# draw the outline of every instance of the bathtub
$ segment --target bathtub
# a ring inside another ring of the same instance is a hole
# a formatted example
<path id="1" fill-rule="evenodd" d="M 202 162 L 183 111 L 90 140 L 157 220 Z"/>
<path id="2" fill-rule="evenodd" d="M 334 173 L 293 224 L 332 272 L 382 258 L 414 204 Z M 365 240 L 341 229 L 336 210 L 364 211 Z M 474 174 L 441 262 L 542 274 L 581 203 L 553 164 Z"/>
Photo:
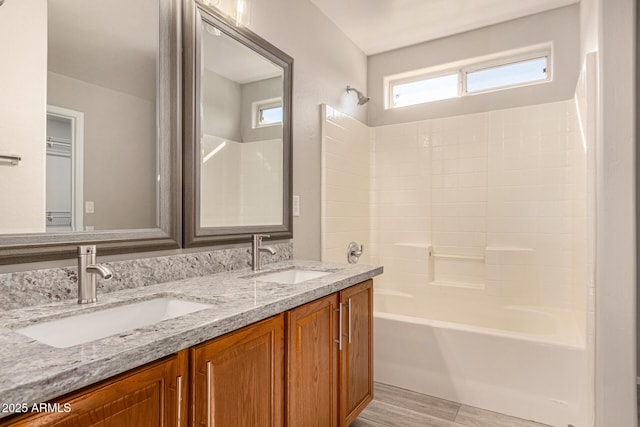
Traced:
<path id="1" fill-rule="evenodd" d="M 556 426 L 585 425 L 587 418 L 586 392 L 587 362 L 584 338 L 578 328 L 575 315 L 568 311 L 522 306 L 499 306 L 479 298 L 426 294 L 415 296 L 392 291 L 376 290 L 374 302 L 374 377 L 377 381 L 464 404 Z"/>

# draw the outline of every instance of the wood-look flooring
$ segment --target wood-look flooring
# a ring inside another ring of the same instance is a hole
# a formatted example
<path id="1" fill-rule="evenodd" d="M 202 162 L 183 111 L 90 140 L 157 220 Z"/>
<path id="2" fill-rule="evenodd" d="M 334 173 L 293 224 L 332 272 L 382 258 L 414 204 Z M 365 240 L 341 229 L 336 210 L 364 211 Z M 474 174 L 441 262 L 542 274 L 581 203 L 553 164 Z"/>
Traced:
<path id="1" fill-rule="evenodd" d="M 350 427 L 550 427 L 546 425 L 485 410 L 468 406 L 375 382 L 374 399 Z"/>

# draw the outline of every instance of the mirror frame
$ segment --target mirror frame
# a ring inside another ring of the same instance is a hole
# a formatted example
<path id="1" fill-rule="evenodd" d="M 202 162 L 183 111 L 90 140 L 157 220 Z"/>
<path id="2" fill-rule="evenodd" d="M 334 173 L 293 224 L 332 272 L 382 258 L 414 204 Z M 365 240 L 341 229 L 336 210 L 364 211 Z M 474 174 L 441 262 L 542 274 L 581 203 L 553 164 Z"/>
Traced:
<path id="1" fill-rule="evenodd" d="M 183 224 L 184 248 L 220 244 L 250 242 L 253 234 L 269 234 L 271 239 L 292 239 L 292 107 L 293 59 L 283 52 L 245 27 L 238 27 L 231 19 L 224 16 L 215 9 L 205 5 L 199 0 L 187 0 L 185 6 L 185 70 L 184 79 L 185 83 L 184 104 L 185 117 L 184 122 L 184 173 Z M 201 101 L 200 97 L 201 35 L 201 25 L 203 21 L 217 28 L 226 35 L 264 57 L 283 69 L 283 189 L 282 224 L 257 226 L 200 227 L 198 218 L 200 214 L 199 204 L 200 182 L 199 153 L 201 127 L 199 114 Z"/>
<path id="2" fill-rule="evenodd" d="M 122 230 L 108 230 L 91 232 L 8 234 L 0 235 L 0 265 L 45 261 L 72 258 L 77 257 L 77 246 L 81 244 L 97 244 L 98 254 L 103 255 L 175 249 L 180 247 L 181 239 L 181 161 L 181 97 L 182 93 L 181 78 L 181 51 L 182 47 L 181 32 L 182 15 L 181 0 L 159 0 L 159 35 L 157 81 L 157 119 L 158 163 L 161 182 L 165 184 L 158 194 L 157 205 L 158 228 Z"/>

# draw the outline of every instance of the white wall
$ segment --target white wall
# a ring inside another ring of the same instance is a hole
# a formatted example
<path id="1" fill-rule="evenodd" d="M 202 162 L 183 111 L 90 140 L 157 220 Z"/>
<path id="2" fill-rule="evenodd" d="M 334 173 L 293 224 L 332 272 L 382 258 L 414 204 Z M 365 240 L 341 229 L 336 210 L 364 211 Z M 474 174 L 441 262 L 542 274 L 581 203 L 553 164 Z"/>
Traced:
<path id="1" fill-rule="evenodd" d="M 636 0 L 598 0 L 598 31 L 600 108 L 598 115 L 597 164 L 597 179 L 596 192 L 597 202 L 596 309 L 596 367 L 595 371 L 596 397 L 595 414 L 597 427 L 637 426 L 636 374 L 636 230 L 635 99 L 636 95 L 635 62 Z"/>
<path id="2" fill-rule="evenodd" d="M 95 201 L 95 214 L 85 214 L 84 225 L 94 226 L 96 230 L 143 228 L 152 228 L 156 226 L 156 135 L 155 131 L 156 113 L 155 102 L 116 91 L 58 74 L 48 72 L 47 102 L 52 105 L 84 112 L 84 201 Z"/>
<path id="3" fill-rule="evenodd" d="M 580 25 L 578 5 L 573 5 L 522 18 L 368 57 L 368 94 L 370 98 L 368 124 L 374 126 L 436 118 L 566 100 L 573 96 L 579 70 L 579 35 Z M 469 96 L 413 106 L 384 110 L 383 79 L 386 76 L 524 47 L 553 41 L 553 81 L 549 83 Z"/>
<path id="4" fill-rule="evenodd" d="M 580 5 L 580 57 L 582 62 L 587 53 L 597 51 L 598 49 L 600 25 L 599 16 L 600 0 L 581 0 Z"/>
<path id="5" fill-rule="evenodd" d="M 18 166 L 9 166 L 5 161 L 0 161 L 0 196 L 3 200 L 0 204 L 0 233 L 41 232 L 45 231 L 45 147 L 46 125 L 47 13 L 46 2 L 34 0 L 7 1 L 0 10 L 0 57 L 2 61 L 0 74 L 0 155 L 20 155 L 23 159 Z"/>
<path id="6" fill-rule="evenodd" d="M 581 207 L 579 203 L 574 206 L 575 211 L 583 210 L 585 215 L 574 219 L 573 224 L 574 230 L 586 228 L 585 240 L 576 237 L 574 232 L 574 248 L 576 248 L 574 263 L 580 262 L 580 257 L 586 257 L 586 265 L 584 269 L 574 269 L 574 292 L 577 299 L 586 294 L 583 306 L 576 306 L 576 312 L 581 314 L 582 322 L 586 320 L 587 376 L 587 386 L 584 390 L 588 411 L 585 415 L 588 426 L 594 426 L 594 405 L 595 385 L 593 380 L 595 367 L 595 300 L 596 220 L 596 151 L 597 93 L 597 52 L 591 52 L 585 58 L 576 89 L 575 100 L 577 108 L 582 142 L 586 148 L 586 187 L 587 191 L 585 203 Z"/>

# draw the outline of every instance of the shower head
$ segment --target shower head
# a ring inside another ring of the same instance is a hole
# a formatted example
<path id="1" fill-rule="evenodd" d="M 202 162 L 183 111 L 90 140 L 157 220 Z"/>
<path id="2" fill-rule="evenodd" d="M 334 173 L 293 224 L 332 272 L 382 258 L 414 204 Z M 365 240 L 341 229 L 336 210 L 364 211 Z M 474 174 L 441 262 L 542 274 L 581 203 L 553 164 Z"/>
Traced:
<path id="1" fill-rule="evenodd" d="M 366 96 L 361 92 L 353 87 L 347 86 L 346 91 L 347 89 L 347 93 L 350 93 L 351 91 L 355 91 L 358 97 L 358 105 L 363 105 L 367 103 L 370 99 L 370 98 Z"/>

